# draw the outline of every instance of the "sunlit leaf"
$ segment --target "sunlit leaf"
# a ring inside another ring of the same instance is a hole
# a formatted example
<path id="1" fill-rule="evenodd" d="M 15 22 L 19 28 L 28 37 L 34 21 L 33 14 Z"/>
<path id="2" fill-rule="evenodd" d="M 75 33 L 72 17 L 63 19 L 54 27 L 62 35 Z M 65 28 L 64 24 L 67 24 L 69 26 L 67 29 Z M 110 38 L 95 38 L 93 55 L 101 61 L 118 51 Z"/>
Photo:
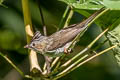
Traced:
<path id="1" fill-rule="evenodd" d="M 76 2 L 76 0 L 58 0 L 66 3 L 72 3 Z"/>
<path id="2" fill-rule="evenodd" d="M 120 10 L 120 0 L 103 0 L 104 5 L 109 8 L 115 10 Z"/>
<path id="3" fill-rule="evenodd" d="M 72 6 L 77 9 L 83 9 L 96 10 L 97 8 L 97 10 L 103 7 L 102 2 L 101 0 L 82 0 L 78 1 L 74 0 L 59 0 L 63 2 L 64 2 L 69 5 Z"/>
<path id="4" fill-rule="evenodd" d="M 86 9 L 93 10 L 97 10 L 103 7 L 103 5 L 98 5 L 90 3 L 78 4 L 80 3 L 73 3 L 73 7 L 77 9 Z"/>
<path id="5" fill-rule="evenodd" d="M 109 11 L 107 12 L 98 18 L 95 22 L 95 23 L 103 29 L 107 28 L 109 26 L 115 22 L 120 16 L 120 15 L 116 15 L 119 14 L 120 14 L 120 11 Z M 90 13 L 92 12 L 90 11 L 83 10 L 75 9 L 75 11 L 81 14 L 86 17 L 88 17 L 92 14 L 95 12 Z M 114 28 L 117 26 L 113 25 L 115 26 L 110 26 Z"/>
<path id="6" fill-rule="evenodd" d="M 120 24 L 118 25 L 117 26 L 117 27 L 107 33 L 107 37 L 109 41 L 111 46 L 118 44 L 120 44 Z M 113 52 L 117 62 L 119 65 L 120 67 L 120 45 L 116 47 L 113 49 Z M 120 17 L 116 22 L 115 24 L 120 23 Z"/>
<path id="7" fill-rule="evenodd" d="M 0 4 L 2 4 L 4 0 L 0 0 Z"/>

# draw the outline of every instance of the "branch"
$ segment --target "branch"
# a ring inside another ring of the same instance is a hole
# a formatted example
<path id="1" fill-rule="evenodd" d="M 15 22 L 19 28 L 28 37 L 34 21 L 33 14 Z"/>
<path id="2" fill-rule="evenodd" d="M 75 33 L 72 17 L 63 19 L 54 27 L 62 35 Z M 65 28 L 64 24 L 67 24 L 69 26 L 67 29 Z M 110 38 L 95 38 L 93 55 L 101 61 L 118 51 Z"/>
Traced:
<path id="1" fill-rule="evenodd" d="M 74 67 L 72 68 L 70 68 L 69 67 L 57 75 L 55 78 L 52 78 L 55 80 L 61 77 L 62 77 L 67 74 L 74 70 L 82 65 L 95 58 L 98 56 L 99 56 L 108 51 L 118 46 L 120 44 L 116 44 L 118 45 L 115 45 L 104 50 L 98 53 L 97 53 L 93 56 L 80 63 Z M 67 69 L 69 68 L 69 72 Z"/>
<path id="2" fill-rule="evenodd" d="M 43 29 L 44 35 L 47 36 L 47 31 L 45 23 L 43 14 L 41 6 L 39 2 L 40 2 L 40 0 L 36 0 L 39 8 L 41 18 Z"/>
<path id="3" fill-rule="evenodd" d="M 63 15 L 59 25 L 59 29 L 62 29 L 64 27 L 63 24 L 67 16 L 69 10 L 69 6 L 67 6 Z"/>
<path id="4" fill-rule="evenodd" d="M 22 5 L 24 18 L 25 28 L 27 40 L 27 43 L 29 43 L 32 36 L 33 36 L 33 32 L 32 25 L 31 17 L 29 9 L 28 0 L 22 0 Z M 36 52 L 35 52 L 32 50 L 30 50 L 29 53 L 30 65 L 30 69 L 31 73 L 33 73 L 37 72 L 37 73 L 41 72 L 41 68 L 39 67 L 37 57 Z"/>
<path id="5" fill-rule="evenodd" d="M 25 77 L 24 73 L 12 62 L 9 58 L 0 52 L 0 56 L 2 56 L 6 61 L 12 65 L 12 67 L 16 69 L 16 71 L 18 71 L 19 72 L 21 76 Z"/>
<path id="6" fill-rule="evenodd" d="M 93 45 L 99 38 L 100 40 L 100 36 L 101 37 L 110 29 L 108 28 L 106 29 L 98 36 L 91 42 L 88 46 L 79 53 L 69 60 L 64 64 L 61 66 L 61 68 L 67 66 L 69 64 L 78 57 L 82 54 L 84 53 L 93 46 Z"/>

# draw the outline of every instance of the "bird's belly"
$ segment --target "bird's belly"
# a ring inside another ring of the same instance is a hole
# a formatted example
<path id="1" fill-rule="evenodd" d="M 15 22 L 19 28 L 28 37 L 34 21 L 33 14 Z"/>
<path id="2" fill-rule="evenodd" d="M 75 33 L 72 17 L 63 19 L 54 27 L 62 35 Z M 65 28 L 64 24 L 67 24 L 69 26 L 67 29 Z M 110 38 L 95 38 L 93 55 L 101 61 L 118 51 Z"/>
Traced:
<path id="1" fill-rule="evenodd" d="M 64 54 L 64 50 L 67 49 L 68 49 L 68 48 L 71 44 L 73 42 L 70 42 L 66 44 L 62 47 L 58 48 L 54 50 L 48 51 L 45 53 L 45 55 L 53 57 L 58 57 L 63 55 Z"/>
<path id="2" fill-rule="evenodd" d="M 54 57 L 58 57 L 63 55 L 64 53 L 64 47 L 60 48 L 59 48 L 55 50 L 49 51 L 48 51 L 44 54 L 47 56 Z"/>

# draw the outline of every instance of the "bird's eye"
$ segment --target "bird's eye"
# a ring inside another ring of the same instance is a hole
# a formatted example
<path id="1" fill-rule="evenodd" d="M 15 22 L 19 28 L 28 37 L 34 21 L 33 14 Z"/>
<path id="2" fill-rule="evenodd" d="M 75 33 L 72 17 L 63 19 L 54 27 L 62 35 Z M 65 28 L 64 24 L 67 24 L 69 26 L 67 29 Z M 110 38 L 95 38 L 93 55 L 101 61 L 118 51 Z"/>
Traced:
<path id="1" fill-rule="evenodd" d="M 33 43 L 32 46 L 35 46 L 35 43 Z"/>

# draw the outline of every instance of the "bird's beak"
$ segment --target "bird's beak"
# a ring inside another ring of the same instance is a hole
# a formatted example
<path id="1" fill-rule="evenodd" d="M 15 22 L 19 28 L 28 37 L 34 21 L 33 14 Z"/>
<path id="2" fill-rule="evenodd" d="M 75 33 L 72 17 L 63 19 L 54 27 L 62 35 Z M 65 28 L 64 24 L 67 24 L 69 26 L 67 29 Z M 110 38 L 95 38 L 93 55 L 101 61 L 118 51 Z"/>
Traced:
<path id="1" fill-rule="evenodd" d="M 25 45 L 24 48 L 29 48 L 29 45 Z"/>

